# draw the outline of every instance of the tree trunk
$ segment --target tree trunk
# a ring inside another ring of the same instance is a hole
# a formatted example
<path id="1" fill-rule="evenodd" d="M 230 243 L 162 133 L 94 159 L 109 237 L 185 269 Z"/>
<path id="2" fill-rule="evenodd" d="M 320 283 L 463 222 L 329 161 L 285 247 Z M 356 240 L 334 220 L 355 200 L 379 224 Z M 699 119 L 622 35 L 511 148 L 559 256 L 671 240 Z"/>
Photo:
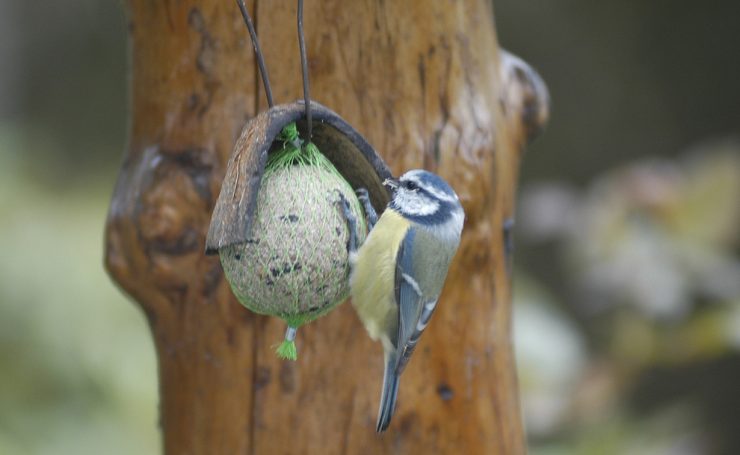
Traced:
<path id="1" fill-rule="evenodd" d="M 265 106 L 250 41 L 235 2 L 226 0 L 128 0 L 132 74 L 132 118 L 128 148 L 110 208 L 106 239 L 108 271 L 144 309 L 151 327 L 159 361 L 161 423 L 166 454 L 422 454 L 517 454 L 526 452 L 519 407 L 510 331 L 510 288 L 507 263 L 506 220 L 511 217 L 521 147 L 545 121 L 548 101 L 543 84 L 524 63 L 498 49 L 489 2 L 482 0 L 447 2 L 416 0 L 406 2 L 307 0 L 305 22 L 313 98 L 340 114 L 372 143 L 396 174 L 417 166 L 433 170 L 447 179 L 461 196 L 467 216 L 461 247 L 453 263 L 437 312 L 402 378 L 396 414 L 388 432 L 378 436 L 374 429 L 382 375 L 382 346 L 371 342 L 348 303 L 298 331 L 299 360 L 294 363 L 277 360 L 271 345 L 282 339 L 284 326 L 281 320 L 254 315 L 235 301 L 216 258 L 204 256 L 204 239 L 229 155 L 244 123 Z M 277 104 L 302 97 L 293 0 L 251 3 Z"/>

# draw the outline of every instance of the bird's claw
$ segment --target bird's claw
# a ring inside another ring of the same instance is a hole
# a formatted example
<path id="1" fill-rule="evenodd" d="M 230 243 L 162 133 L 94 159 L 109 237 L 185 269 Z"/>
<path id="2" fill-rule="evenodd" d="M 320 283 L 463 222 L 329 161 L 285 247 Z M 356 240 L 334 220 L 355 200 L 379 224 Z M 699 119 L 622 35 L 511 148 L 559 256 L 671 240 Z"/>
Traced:
<path id="1" fill-rule="evenodd" d="M 348 219 L 354 215 L 351 212 L 349 202 L 343 193 L 338 189 L 334 189 L 332 192 L 335 197 L 329 201 L 339 205 L 345 218 Z"/>
<path id="2" fill-rule="evenodd" d="M 367 189 L 365 188 L 359 188 L 355 190 L 355 192 L 360 200 L 364 202 L 365 201 L 369 201 L 369 194 Z"/>
<path id="3" fill-rule="evenodd" d="M 375 210 L 372 205 L 369 195 L 368 189 L 362 187 L 355 190 L 355 192 L 365 211 L 368 226 L 368 230 L 372 229 L 377 221 L 378 216 Z"/>
<path id="4" fill-rule="evenodd" d="M 349 253 L 356 251 L 358 247 L 358 238 L 356 230 L 357 228 L 357 220 L 354 214 L 352 213 L 349 202 L 343 193 L 336 188 L 333 192 L 338 196 L 333 202 L 339 205 L 343 216 L 349 230 L 349 236 L 347 248 Z"/>

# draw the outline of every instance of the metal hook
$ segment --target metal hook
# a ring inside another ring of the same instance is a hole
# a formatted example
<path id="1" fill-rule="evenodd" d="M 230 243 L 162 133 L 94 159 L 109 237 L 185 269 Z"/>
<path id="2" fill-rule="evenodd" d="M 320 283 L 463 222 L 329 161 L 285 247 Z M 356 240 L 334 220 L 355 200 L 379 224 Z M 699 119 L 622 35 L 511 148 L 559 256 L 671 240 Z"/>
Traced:
<path id="1" fill-rule="evenodd" d="M 236 0 L 250 34 L 255 55 L 257 59 L 258 65 L 266 96 L 269 108 L 274 106 L 270 83 L 263 57 L 256 32 L 253 23 L 243 0 Z"/>
<path id="2" fill-rule="evenodd" d="M 308 67 L 303 26 L 303 0 L 298 0 L 297 23 L 302 73 L 304 98 L 308 136 L 307 143 L 310 143 L 312 135 L 312 121 L 310 105 L 309 79 L 308 72 Z"/>

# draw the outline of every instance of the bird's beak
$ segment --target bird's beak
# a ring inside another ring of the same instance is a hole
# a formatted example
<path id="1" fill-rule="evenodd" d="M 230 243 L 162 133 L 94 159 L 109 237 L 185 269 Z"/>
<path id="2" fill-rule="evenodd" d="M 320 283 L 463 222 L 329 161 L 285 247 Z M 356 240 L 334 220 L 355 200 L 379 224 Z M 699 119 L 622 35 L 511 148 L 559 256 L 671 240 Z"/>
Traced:
<path id="1" fill-rule="evenodd" d="M 394 178 L 387 178 L 382 184 L 392 192 L 396 191 L 400 184 L 399 180 Z"/>

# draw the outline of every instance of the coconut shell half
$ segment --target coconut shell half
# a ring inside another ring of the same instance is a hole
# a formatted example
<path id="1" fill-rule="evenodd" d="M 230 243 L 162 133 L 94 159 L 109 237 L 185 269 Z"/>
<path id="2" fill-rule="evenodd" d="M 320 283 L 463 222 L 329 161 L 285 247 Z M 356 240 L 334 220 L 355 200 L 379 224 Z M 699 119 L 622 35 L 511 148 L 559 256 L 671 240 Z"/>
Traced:
<path id="1" fill-rule="evenodd" d="M 305 103 L 299 102 L 275 106 L 251 119 L 244 127 L 228 163 L 223 185 L 214 209 L 206 241 L 206 254 L 215 254 L 221 248 L 246 242 L 250 237 L 260 187 L 268 154 L 274 145 L 275 139 L 284 127 L 292 122 L 296 122 L 301 133 L 305 138 Z M 359 133 L 336 113 L 318 103 L 311 102 L 312 121 L 312 141 L 333 164 L 354 189 L 367 188 L 373 206 L 380 214 L 388 202 L 390 196 L 382 184 L 385 179 L 392 177 L 389 169 L 377 153 Z"/>

